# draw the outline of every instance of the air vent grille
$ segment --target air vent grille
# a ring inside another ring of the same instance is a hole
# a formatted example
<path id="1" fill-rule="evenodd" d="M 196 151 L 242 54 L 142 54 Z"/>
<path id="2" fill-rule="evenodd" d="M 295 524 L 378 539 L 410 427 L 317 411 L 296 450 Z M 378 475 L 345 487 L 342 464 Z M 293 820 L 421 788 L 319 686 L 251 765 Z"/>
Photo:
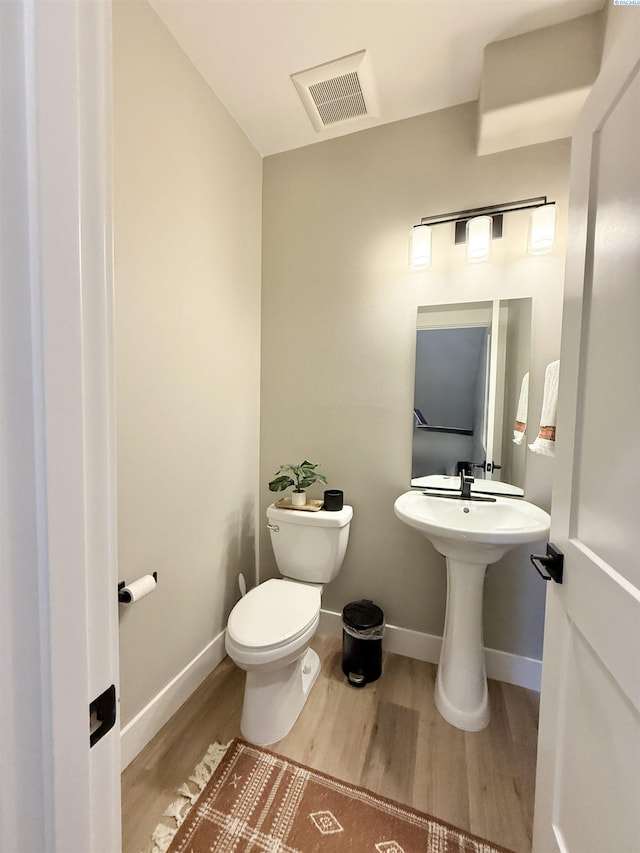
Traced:
<path id="1" fill-rule="evenodd" d="M 362 92 L 357 72 L 351 73 L 333 78 L 309 86 L 309 91 L 323 124 L 327 125 L 357 117 L 367 115 L 367 107 Z"/>
<path id="2" fill-rule="evenodd" d="M 364 120 L 380 114 L 370 62 L 364 50 L 342 58 L 292 75 L 292 80 L 316 130 L 320 130 L 355 120 Z"/>

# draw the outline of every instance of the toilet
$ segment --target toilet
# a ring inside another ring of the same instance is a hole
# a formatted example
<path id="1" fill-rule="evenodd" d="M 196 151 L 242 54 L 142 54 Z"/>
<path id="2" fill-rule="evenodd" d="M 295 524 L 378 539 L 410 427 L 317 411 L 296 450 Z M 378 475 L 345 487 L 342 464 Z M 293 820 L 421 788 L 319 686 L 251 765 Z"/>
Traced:
<path id="1" fill-rule="evenodd" d="M 282 578 L 268 580 L 248 592 L 234 607 L 229 617 L 225 640 L 226 651 L 230 658 L 247 673 L 240 729 L 244 738 L 257 745 L 268 745 L 280 740 L 291 730 L 319 673 L 320 665 L 317 653 L 309 647 L 319 623 L 322 587 L 335 578 L 341 567 L 346 550 L 353 511 L 349 505 L 338 511 L 310 511 L 282 509 L 272 504 L 266 509 L 273 550 Z"/>

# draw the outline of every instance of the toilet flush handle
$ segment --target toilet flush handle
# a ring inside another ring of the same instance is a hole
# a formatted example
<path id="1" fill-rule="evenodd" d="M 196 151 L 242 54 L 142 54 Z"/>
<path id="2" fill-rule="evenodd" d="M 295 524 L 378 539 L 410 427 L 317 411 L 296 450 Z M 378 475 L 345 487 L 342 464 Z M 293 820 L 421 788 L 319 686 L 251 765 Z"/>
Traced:
<path id="1" fill-rule="evenodd" d="M 272 530 L 274 532 L 279 532 L 280 527 L 276 524 L 268 523 L 267 525 L 268 529 Z"/>

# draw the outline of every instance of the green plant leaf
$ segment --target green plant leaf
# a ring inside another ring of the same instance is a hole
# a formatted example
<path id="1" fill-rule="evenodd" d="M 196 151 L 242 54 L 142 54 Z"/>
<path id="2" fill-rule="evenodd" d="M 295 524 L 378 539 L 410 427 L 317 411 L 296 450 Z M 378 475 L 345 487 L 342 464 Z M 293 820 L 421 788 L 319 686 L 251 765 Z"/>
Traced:
<path id="1" fill-rule="evenodd" d="M 268 486 L 270 491 L 281 491 L 295 484 L 291 477 L 285 476 L 278 476 L 269 482 Z"/>
<path id="2" fill-rule="evenodd" d="M 325 476 L 317 472 L 318 464 L 305 460 L 298 465 L 292 465 L 288 464 L 280 466 L 277 472 L 275 479 L 268 484 L 271 491 L 281 491 L 293 485 L 297 490 L 303 490 L 317 482 L 326 484 L 327 480 Z M 290 472 L 290 476 L 284 472 Z"/>
<path id="3" fill-rule="evenodd" d="M 313 485 L 317 480 L 314 478 L 309 477 L 307 478 L 302 478 L 299 483 L 300 488 L 303 490 Z"/>

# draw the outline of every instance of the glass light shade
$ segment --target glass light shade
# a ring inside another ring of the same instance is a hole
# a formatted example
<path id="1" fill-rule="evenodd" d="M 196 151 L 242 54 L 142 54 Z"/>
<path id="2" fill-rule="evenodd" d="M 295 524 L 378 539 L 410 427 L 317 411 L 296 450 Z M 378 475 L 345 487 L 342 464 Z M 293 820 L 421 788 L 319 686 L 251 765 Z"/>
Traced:
<path id="1" fill-rule="evenodd" d="M 535 255 L 545 254 L 552 251 L 555 241 L 556 204 L 548 204 L 537 208 L 532 213 L 530 223 L 528 253 Z"/>
<path id="2" fill-rule="evenodd" d="M 468 220 L 466 230 L 466 260 L 472 262 L 484 261 L 491 255 L 492 219 L 490 216 L 481 216 Z"/>
<path id="3" fill-rule="evenodd" d="M 411 267 L 416 268 L 426 268 L 431 266 L 432 259 L 431 252 L 431 228 L 426 225 L 417 225 L 412 228 L 410 235 L 410 255 L 409 262 Z"/>

